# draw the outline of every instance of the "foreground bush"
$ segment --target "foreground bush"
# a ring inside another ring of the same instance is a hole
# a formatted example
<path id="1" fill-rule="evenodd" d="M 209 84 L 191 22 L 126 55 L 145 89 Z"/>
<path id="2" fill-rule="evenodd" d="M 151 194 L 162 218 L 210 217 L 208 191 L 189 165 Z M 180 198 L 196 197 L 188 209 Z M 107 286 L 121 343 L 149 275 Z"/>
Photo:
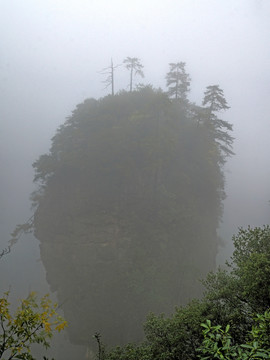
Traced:
<path id="1" fill-rule="evenodd" d="M 186 306 L 177 308 L 174 314 L 168 318 L 163 315 L 149 315 L 144 327 L 146 340 L 142 343 L 118 347 L 102 353 L 102 358 L 108 360 L 184 360 L 201 359 L 240 360 L 270 359 L 270 312 L 269 308 L 270 298 L 270 226 L 259 228 L 240 229 L 233 239 L 235 250 L 226 270 L 219 269 L 216 273 L 211 272 L 203 283 L 206 289 L 204 296 L 201 300 L 194 300 Z"/>
<path id="2" fill-rule="evenodd" d="M 33 359 L 31 352 L 32 344 L 39 344 L 46 348 L 50 347 L 49 341 L 55 330 L 60 332 L 62 330 L 67 326 L 67 322 L 57 314 L 57 304 L 53 304 L 47 295 L 41 298 L 39 302 L 35 294 L 36 293 L 31 293 L 26 299 L 22 300 L 14 314 L 11 313 L 10 304 L 8 300 L 9 293 L 5 293 L 3 297 L 0 300 L 0 359 L 6 359 L 10 360 L 15 359 L 25 359 L 29 360 Z"/>

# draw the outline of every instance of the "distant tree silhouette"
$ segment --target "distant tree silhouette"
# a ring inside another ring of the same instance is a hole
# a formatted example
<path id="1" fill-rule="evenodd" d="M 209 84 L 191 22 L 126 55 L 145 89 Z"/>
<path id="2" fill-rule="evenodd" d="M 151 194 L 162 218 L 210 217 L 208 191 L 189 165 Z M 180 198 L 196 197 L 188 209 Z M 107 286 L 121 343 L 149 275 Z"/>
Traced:
<path id="1" fill-rule="evenodd" d="M 229 107 L 223 93 L 223 89 L 220 89 L 219 85 L 209 85 L 211 86 L 207 86 L 206 90 L 204 93 L 204 97 L 202 105 L 207 107 L 208 108 L 210 113 L 219 111 L 223 110 L 227 110 L 231 107 Z"/>
<path id="2" fill-rule="evenodd" d="M 133 86 L 133 79 L 136 75 L 140 75 L 143 79 L 144 75 L 144 74 L 142 70 L 143 66 L 138 58 L 135 58 L 127 57 L 123 62 L 128 70 L 130 70 L 130 82 L 129 84 L 130 88 L 130 92 L 132 92 Z"/>
<path id="3" fill-rule="evenodd" d="M 184 62 L 181 62 L 177 63 L 169 63 L 170 69 L 171 70 L 167 73 L 166 78 L 167 82 L 166 84 L 168 88 L 168 93 L 169 97 L 174 97 L 172 98 L 179 99 L 186 100 L 187 96 L 188 91 L 189 93 L 190 79 L 191 81 L 189 74 L 186 73 L 185 68 L 185 64 Z"/>
<path id="4" fill-rule="evenodd" d="M 230 108 L 228 105 L 222 90 L 218 85 L 211 85 L 207 86 L 202 103 L 202 105 L 205 107 L 201 109 L 201 113 L 203 121 L 204 126 L 207 126 L 209 133 L 211 133 L 215 140 L 217 145 L 220 150 L 220 159 L 221 163 L 225 163 L 225 158 L 234 154 L 232 150 L 233 138 L 229 132 L 232 131 L 232 125 L 227 121 L 223 120 L 218 117 L 217 113 L 228 110 Z"/>
<path id="5" fill-rule="evenodd" d="M 121 66 L 119 65 L 114 66 L 113 64 L 113 60 L 111 58 L 111 63 L 109 67 L 105 68 L 100 71 L 100 74 L 104 75 L 108 75 L 106 79 L 102 82 L 106 84 L 105 89 L 106 89 L 109 87 L 111 87 L 111 94 L 113 97 L 114 93 L 114 71 L 117 67 Z"/>

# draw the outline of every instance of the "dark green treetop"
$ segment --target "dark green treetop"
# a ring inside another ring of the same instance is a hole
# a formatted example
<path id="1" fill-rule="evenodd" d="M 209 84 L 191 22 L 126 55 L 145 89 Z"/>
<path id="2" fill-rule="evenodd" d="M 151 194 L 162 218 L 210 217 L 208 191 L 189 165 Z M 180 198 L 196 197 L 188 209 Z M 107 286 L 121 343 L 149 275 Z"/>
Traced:
<path id="1" fill-rule="evenodd" d="M 227 110 L 231 107 L 229 107 L 223 93 L 223 89 L 220 89 L 219 85 L 210 85 L 212 86 L 207 86 L 206 90 L 204 93 L 204 98 L 202 104 L 204 106 L 208 108 L 210 112 L 210 113 L 222 111 L 220 110 Z"/>
<path id="2" fill-rule="evenodd" d="M 232 126 L 229 122 L 218 117 L 218 113 L 225 111 L 229 109 L 227 102 L 222 90 L 217 84 L 212 86 L 208 86 L 204 94 L 203 103 L 202 101 L 203 108 L 196 107 L 194 113 L 198 123 L 202 125 L 207 128 L 207 134 L 215 140 L 216 146 L 219 151 L 219 161 L 223 164 L 225 163 L 226 157 L 230 156 L 234 154 L 232 150 L 233 138 L 230 132 L 232 131 Z"/>
<path id="3" fill-rule="evenodd" d="M 228 110 L 230 108 L 227 104 L 227 102 L 222 89 L 217 85 L 212 86 L 208 86 L 204 94 L 203 103 L 202 101 L 203 108 L 198 108 L 201 112 L 203 124 L 204 123 L 207 125 L 212 124 L 213 130 L 217 133 L 222 130 L 222 135 L 225 136 L 225 131 L 232 131 L 232 125 L 226 121 L 219 119 L 217 113 Z M 229 143 L 232 144 L 232 139 L 231 137 Z M 226 142 L 226 137 L 224 137 L 224 142 Z"/>

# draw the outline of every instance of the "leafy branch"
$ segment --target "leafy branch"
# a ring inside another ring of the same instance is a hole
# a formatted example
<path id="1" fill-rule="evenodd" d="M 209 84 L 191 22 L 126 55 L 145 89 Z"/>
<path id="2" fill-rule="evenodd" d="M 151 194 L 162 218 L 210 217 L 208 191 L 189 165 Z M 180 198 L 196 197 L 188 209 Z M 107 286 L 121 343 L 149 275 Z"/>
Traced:
<path id="1" fill-rule="evenodd" d="M 11 314 L 10 309 L 10 304 L 8 300 L 9 292 L 7 292 L 0 300 L 0 360 L 6 354 L 8 360 L 11 360 L 16 358 L 25 359 L 32 359 L 31 350 L 32 344 L 40 344 L 46 348 L 50 346 L 49 341 L 53 333 L 56 330 L 60 332 L 67 326 L 67 322 L 60 316 L 56 312 L 58 305 L 51 302 L 48 295 L 45 296 L 38 302 L 35 293 L 30 293 L 26 299 L 22 300 L 20 305 L 14 315 Z"/>

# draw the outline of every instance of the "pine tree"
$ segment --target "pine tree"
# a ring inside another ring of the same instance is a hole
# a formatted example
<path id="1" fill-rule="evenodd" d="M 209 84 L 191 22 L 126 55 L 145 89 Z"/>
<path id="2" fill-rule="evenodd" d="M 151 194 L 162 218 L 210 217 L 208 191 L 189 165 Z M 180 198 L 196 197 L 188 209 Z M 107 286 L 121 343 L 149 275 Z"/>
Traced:
<path id="1" fill-rule="evenodd" d="M 212 85 L 207 87 L 204 93 L 204 98 L 202 104 L 204 107 L 201 112 L 202 117 L 201 118 L 203 123 L 210 129 L 218 147 L 221 153 L 220 161 L 223 163 L 225 162 L 225 157 L 230 156 L 234 154 L 232 150 L 233 137 L 227 132 L 232 130 L 232 125 L 226 121 L 218 118 L 216 113 L 221 111 L 225 111 L 230 108 L 227 103 L 222 89 L 220 89 L 219 85 Z"/>
<path id="2" fill-rule="evenodd" d="M 207 107 L 208 108 L 210 113 L 211 113 L 223 110 L 227 110 L 230 108 L 227 104 L 227 102 L 224 96 L 223 91 L 224 90 L 220 89 L 219 85 L 212 85 L 207 87 L 205 92 L 204 93 L 204 97 L 202 105 Z"/>
<path id="3" fill-rule="evenodd" d="M 189 91 L 190 82 L 191 78 L 190 78 L 189 74 L 186 73 L 185 68 L 185 64 L 184 62 L 180 62 L 178 63 L 170 63 L 170 71 L 167 73 L 166 78 L 167 82 L 166 84 L 168 88 L 168 93 L 169 97 L 174 97 L 172 98 L 179 99 L 186 100 L 187 98 L 187 94 Z"/>
<path id="4" fill-rule="evenodd" d="M 136 58 L 127 57 L 123 62 L 128 70 L 130 70 L 130 81 L 129 85 L 130 89 L 130 92 L 132 92 L 133 86 L 133 79 L 136 75 L 140 75 L 143 79 L 144 75 L 144 74 L 142 70 L 143 66 L 140 62 L 140 59 Z"/>

